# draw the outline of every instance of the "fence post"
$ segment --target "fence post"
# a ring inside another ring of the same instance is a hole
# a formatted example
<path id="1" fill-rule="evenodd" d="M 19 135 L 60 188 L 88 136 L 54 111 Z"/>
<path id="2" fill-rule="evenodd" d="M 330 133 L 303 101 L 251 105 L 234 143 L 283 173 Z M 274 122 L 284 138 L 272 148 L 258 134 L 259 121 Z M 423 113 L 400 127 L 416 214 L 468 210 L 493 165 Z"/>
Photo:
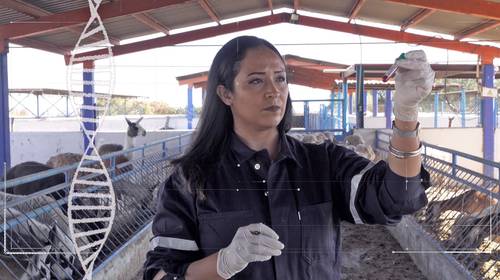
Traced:
<path id="1" fill-rule="evenodd" d="M 167 150 L 166 141 L 163 141 L 162 144 L 162 157 L 164 160 L 167 156 Z"/>
<path id="2" fill-rule="evenodd" d="M 336 125 L 335 123 L 334 112 L 334 103 L 335 93 L 332 89 L 330 92 L 330 118 L 329 125 L 331 129 L 334 129 Z"/>
<path id="3" fill-rule="evenodd" d="M 115 173 L 116 167 L 116 156 L 114 156 L 110 159 L 111 161 L 111 168 L 110 177 L 113 178 L 116 176 L 116 171 Z"/>
<path id="4" fill-rule="evenodd" d="M 456 177 L 456 169 L 457 159 L 457 155 L 454 153 L 452 153 L 452 176 L 455 177 Z"/>
<path id="5" fill-rule="evenodd" d="M 437 128 L 438 126 L 438 121 L 439 103 L 439 97 L 438 92 L 435 92 L 434 97 L 434 128 Z"/>
<path id="6" fill-rule="evenodd" d="M 462 128 L 464 128 L 466 125 L 466 99 L 465 90 L 462 86 L 461 93 L 461 100 L 460 107 L 462 120 L 461 121 Z"/>
<path id="7" fill-rule="evenodd" d="M 182 144 L 181 136 L 179 133 L 178 140 L 179 154 L 183 153 L 182 152 L 181 148 Z"/>
<path id="8" fill-rule="evenodd" d="M 308 101 L 304 101 L 304 129 L 307 131 L 309 128 L 309 103 Z"/>

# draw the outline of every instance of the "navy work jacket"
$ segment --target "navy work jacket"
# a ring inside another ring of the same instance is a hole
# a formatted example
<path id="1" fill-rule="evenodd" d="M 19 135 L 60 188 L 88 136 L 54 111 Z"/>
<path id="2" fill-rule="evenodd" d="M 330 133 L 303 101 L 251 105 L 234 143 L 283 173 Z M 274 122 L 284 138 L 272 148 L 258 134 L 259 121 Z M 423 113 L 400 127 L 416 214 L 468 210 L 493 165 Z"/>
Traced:
<path id="1" fill-rule="evenodd" d="M 238 228 L 249 224 L 262 222 L 272 228 L 279 235 L 279 239 L 285 246 L 281 255 L 264 262 L 253 262 L 231 279 L 302 280 L 340 279 L 341 249 L 340 222 L 344 220 L 352 223 L 393 225 L 399 222 L 403 215 L 414 213 L 428 202 L 424 191 L 429 185 L 429 173 L 422 168 L 420 174 L 415 177 L 405 178 L 393 173 L 384 160 L 375 164 L 348 149 L 330 142 L 319 144 L 306 144 L 286 135 L 280 135 L 280 153 L 275 161 L 270 160 L 267 150 L 257 151 L 251 150 L 233 133 L 230 151 L 224 154 L 213 175 L 209 177 L 204 191 L 206 198 L 201 200 L 194 192 L 190 192 L 175 173 L 169 177 L 160 195 L 157 211 L 152 224 L 153 236 L 145 265 L 144 279 L 149 280 L 162 268 L 169 275 L 163 279 L 182 279 L 190 263 L 210 255 L 229 245 Z"/>

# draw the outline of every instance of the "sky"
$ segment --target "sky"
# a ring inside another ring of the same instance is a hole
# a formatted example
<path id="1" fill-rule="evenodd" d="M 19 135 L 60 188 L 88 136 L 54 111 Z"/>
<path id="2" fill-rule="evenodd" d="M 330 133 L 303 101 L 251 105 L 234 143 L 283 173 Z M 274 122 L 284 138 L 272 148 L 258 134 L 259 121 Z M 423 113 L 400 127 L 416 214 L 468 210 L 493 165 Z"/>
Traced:
<path id="1" fill-rule="evenodd" d="M 426 52 L 429 62 L 446 64 L 461 63 L 477 64 L 477 56 L 448 50 L 393 42 L 367 37 L 290 24 L 280 24 L 191 42 L 177 46 L 166 47 L 120 56 L 114 58 L 116 80 L 114 94 L 143 96 L 155 100 L 161 100 L 175 107 L 185 107 L 187 103 L 187 86 L 179 86 L 175 77 L 208 70 L 212 60 L 218 50 L 226 42 L 239 35 L 254 35 L 265 39 L 276 45 L 282 55 L 287 54 L 345 64 L 366 63 L 392 63 L 399 53 L 421 48 Z M 11 45 L 8 58 L 9 88 L 48 88 L 67 89 L 66 80 L 66 68 L 62 55 Z M 328 97 L 329 92 L 321 90 L 292 85 L 289 90 L 293 99 L 319 99 Z M 201 106 L 201 90 L 194 90 L 194 106 Z M 397 30 L 397 26 L 378 25 L 387 28 Z M 346 21 L 342 18 L 330 17 L 336 20 Z M 496 59 L 493 64 L 500 65 L 500 61 Z M 367 24 L 359 20 L 358 24 Z M 419 34 L 436 35 L 421 32 Z M 445 35 L 437 35 L 445 38 Z"/>

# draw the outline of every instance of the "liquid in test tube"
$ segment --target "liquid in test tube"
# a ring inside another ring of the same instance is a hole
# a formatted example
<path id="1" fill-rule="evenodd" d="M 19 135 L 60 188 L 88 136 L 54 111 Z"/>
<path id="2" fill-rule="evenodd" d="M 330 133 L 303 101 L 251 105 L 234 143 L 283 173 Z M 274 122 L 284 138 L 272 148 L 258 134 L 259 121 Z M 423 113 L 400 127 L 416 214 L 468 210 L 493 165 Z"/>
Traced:
<path id="1" fill-rule="evenodd" d="M 382 78 L 382 81 L 385 82 L 386 82 L 394 75 L 398 68 L 398 66 L 396 63 L 397 60 L 404 59 L 406 58 L 404 53 L 400 53 L 402 54 L 395 60 L 394 64 L 392 64 L 390 68 L 385 72 Z"/>

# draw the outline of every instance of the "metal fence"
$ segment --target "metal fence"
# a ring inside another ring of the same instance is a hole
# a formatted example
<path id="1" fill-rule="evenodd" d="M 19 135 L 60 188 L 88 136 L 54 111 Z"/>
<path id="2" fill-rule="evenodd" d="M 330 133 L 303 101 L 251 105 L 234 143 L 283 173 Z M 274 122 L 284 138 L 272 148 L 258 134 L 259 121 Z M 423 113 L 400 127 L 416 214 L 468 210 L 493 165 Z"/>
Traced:
<path id="1" fill-rule="evenodd" d="M 414 215 L 415 219 L 421 227 L 422 236 L 441 248 L 440 252 L 460 265 L 467 272 L 470 279 L 500 279 L 500 208 L 498 204 L 500 197 L 500 163 L 489 161 L 457 151 L 430 144 L 423 142 L 423 163 L 426 169 L 431 175 L 432 187 L 427 190 L 429 202 L 426 207 Z M 382 131 L 377 131 L 376 138 L 376 147 L 380 153 L 387 155 L 390 134 Z"/>
<path id="2" fill-rule="evenodd" d="M 306 131 L 336 131 L 345 133 L 348 130 L 347 125 L 347 118 L 345 117 L 346 113 L 344 109 L 344 99 L 332 98 L 331 99 L 311 100 L 293 100 L 293 113 L 294 119 L 292 127 L 296 129 L 302 129 Z"/>
<path id="3" fill-rule="evenodd" d="M 0 204 L 3 210 L 1 232 L 0 279 L 82 279 L 84 274 L 75 254 L 73 245 L 70 240 L 66 214 L 67 196 L 73 175 L 79 164 L 49 170 L 3 182 Z M 155 212 L 156 198 L 169 173 L 168 163 L 170 159 L 182 153 L 190 141 L 190 134 L 184 134 L 164 140 L 158 141 L 139 147 L 102 156 L 103 160 L 108 163 L 108 170 L 112 179 L 116 197 L 116 215 L 111 232 L 94 266 L 98 267 L 107 259 L 113 257 L 113 253 L 150 222 Z M 103 233 L 98 230 L 100 226 L 96 224 L 84 224 L 85 227 L 78 228 L 91 244 L 93 238 L 98 239 Z M 28 195 L 19 195 L 9 194 L 16 188 L 29 188 L 34 186 L 41 189 Z M 65 178 L 63 182 L 55 185 L 46 184 L 55 176 L 63 174 Z M 124 155 L 134 155 L 129 161 L 116 164 L 118 158 Z M 82 210 L 79 214 L 83 219 L 87 216 L 95 217 L 96 212 L 91 215 L 85 211 L 100 211 L 98 210 Z M 99 182 L 99 177 L 93 179 Z"/>

